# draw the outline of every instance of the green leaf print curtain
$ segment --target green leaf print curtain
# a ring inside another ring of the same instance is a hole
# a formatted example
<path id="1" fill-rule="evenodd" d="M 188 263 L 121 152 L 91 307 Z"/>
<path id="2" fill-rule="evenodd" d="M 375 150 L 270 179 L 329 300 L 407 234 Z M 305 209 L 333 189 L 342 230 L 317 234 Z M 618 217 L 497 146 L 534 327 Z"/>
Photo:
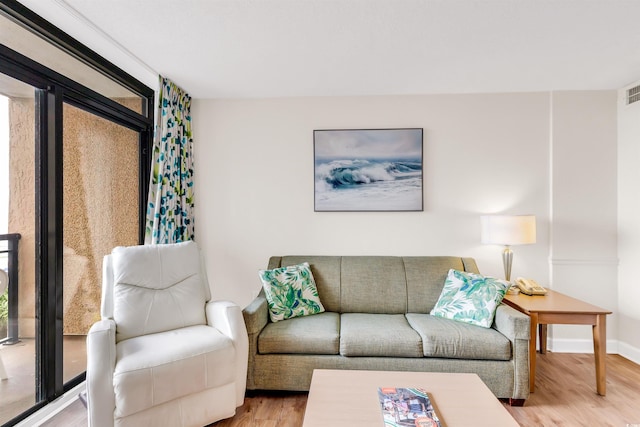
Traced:
<path id="1" fill-rule="evenodd" d="M 145 243 L 151 244 L 175 243 L 194 239 L 194 225 L 193 178 L 191 118 L 190 113 L 191 97 L 171 81 L 160 76 L 160 90 L 153 153 L 146 221 Z"/>

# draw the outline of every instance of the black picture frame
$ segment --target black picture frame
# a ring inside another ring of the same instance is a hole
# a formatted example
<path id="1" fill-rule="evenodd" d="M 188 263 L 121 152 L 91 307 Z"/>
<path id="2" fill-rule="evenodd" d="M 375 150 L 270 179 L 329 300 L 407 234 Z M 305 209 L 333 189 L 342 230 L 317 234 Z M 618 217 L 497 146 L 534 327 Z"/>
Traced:
<path id="1" fill-rule="evenodd" d="M 314 212 L 396 212 L 423 211 L 424 204 L 423 189 L 423 128 L 393 128 L 389 129 L 336 129 L 314 130 Z"/>

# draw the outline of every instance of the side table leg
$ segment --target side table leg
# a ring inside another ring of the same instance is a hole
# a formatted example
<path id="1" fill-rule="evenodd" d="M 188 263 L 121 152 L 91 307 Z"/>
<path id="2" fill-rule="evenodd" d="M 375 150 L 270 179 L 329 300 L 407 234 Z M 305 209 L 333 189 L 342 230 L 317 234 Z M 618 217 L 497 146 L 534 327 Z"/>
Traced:
<path id="1" fill-rule="evenodd" d="M 542 354 L 546 354 L 547 348 L 547 324 L 539 324 L 539 343 L 540 353 Z"/>
<path id="2" fill-rule="evenodd" d="M 597 393 L 602 396 L 606 396 L 606 314 L 599 314 L 596 318 L 596 323 L 593 327 L 594 354 L 595 360 Z"/>
<path id="3" fill-rule="evenodd" d="M 529 359 L 530 369 L 529 378 L 530 392 L 533 393 L 535 388 L 535 379 L 536 357 L 536 345 L 538 325 L 538 313 L 530 313 L 530 334 L 529 355 Z"/>

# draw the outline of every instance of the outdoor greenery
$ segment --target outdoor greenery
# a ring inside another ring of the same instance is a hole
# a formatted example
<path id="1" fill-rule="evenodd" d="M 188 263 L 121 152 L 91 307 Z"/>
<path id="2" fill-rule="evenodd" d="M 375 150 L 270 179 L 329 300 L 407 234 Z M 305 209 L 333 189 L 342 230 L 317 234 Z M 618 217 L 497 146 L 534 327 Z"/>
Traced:
<path id="1" fill-rule="evenodd" d="M 4 294 L 0 295 L 0 322 L 7 319 L 8 317 L 8 295 L 6 290 Z"/>

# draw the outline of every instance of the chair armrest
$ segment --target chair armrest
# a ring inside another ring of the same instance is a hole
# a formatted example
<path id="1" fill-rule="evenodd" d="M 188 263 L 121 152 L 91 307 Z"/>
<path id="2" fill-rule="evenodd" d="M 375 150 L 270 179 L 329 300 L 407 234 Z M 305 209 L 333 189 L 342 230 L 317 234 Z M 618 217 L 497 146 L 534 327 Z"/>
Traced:
<path id="1" fill-rule="evenodd" d="M 268 322 L 268 304 L 266 298 L 262 292 L 247 306 L 243 310 L 243 314 L 247 330 L 250 335 L 259 333 L 265 327 Z"/>
<path id="2" fill-rule="evenodd" d="M 231 338 L 234 342 L 246 340 L 247 333 L 244 321 L 240 307 L 234 303 L 229 301 L 210 301 L 206 303 L 206 315 L 208 325 L 214 327 Z"/>
<path id="3" fill-rule="evenodd" d="M 243 405 L 246 386 L 249 342 L 242 312 L 239 306 L 229 301 L 209 301 L 206 305 L 206 315 L 208 324 L 231 338 L 234 343 L 236 351 L 236 406 Z"/>
<path id="4" fill-rule="evenodd" d="M 115 322 L 111 319 L 103 319 L 93 324 L 88 333 L 86 343 L 87 358 L 86 381 L 88 416 L 88 427 L 114 426 L 115 395 L 113 385 L 113 379 L 116 357 L 116 344 L 115 340 L 116 328 Z"/>
<path id="5" fill-rule="evenodd" d="M 519 339 L 530 340 L 530 317 L 520 312 L 505 304 L 502 304 L 497 307 L 494 320 L 492 327 L 503 334 L 512 341 Z"/>

